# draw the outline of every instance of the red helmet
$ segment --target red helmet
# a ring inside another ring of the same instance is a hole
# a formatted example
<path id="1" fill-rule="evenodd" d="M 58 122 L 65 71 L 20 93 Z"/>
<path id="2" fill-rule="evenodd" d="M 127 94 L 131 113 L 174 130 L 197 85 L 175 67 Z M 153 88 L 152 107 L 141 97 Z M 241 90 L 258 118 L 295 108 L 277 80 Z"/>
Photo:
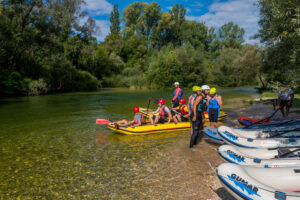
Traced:
<path id="1" fill-rule="evenodd" d="M 186 102 L 186 100 L 185 99 L 181 99 L 180 98 L 179 103 L 185 104 Z"/>
<path id="2" fill-rule="evenodd" d="M 135 113 L 139 112 L 139 107 L 134 107 L 134 111 Z"/>
<path id="3" fill-rule="evenodd" d="M 165 100 L 164 99 L 160 99 L 159 101 L 158 99 L 158 103 L 165 104 Z"/>

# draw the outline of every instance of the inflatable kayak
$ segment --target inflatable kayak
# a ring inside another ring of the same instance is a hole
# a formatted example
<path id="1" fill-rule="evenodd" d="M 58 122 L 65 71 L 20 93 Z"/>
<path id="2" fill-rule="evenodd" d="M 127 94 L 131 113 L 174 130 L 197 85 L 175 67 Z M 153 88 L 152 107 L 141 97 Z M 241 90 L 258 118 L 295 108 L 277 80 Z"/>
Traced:
<path id="1" fill-rule="evenodd" d="M 205 127 L 203 131 L 206 136 L 212 141 L 219 144 L 225 144 L 225 143 L 222 139 L 218 134 L 218 129 L 213 127 Z"/>
<path id="2" fill-rule="evenodd" d="M 293 148 L 271 149 L 250 149 L 238 147 L 230 145 L 221 145 L 217 151 L 222 158 L 227 161 L 231 163 L 235 163 L 235 164 L 252 166 L 269 168 L 276 167 L 300 167 L 300 148 Z"/>
<path id="3" fill-rule="evenodd" d="M 148 113 L 146 108 L 141 108 L 140 106 L 139 111 L 142 115 L 143 113 L 143 115 L 145 118 L 149 118 L 149 112 L 150 112 L 154 111 L 152 109 L 148 109 Z M 224 112 L 220 111 L 219 117 L 218 119 L 219 121 L 225 119 L 227 116 L 228 115 Z M 209 121 L 209 119 L 208 112 L 205 112 L 205 116 L 208 121 Z M 154 114 L 157 115 L 158 115 L 158 113 Z"/>
<path id="4" fill-rule="evenodd" d="M 279 118 L 271 120 L 259 120 L 243 116 L 241 117 L 239 117 L 238 120 L 240 124 L 247 127 L 248 128 L 252 128 L 268 126 L 278 126 L 283 125 L 288 123 L 292 123 L 298 121 L 296 122 L 300 122 L 300 118 L 298 117 L 294 118 L 282 119 Z"/>
<path id="5" fill-rule="evenodd" d="M 290 128 L 276 130 L 276 129 L 267 130 L 265 131 L 261 130 L 251 131 L 253 130 L 235 129 L 230 129 L 238 135 L 242 137 L 249 138 L 257 139 L 258 138 L 273 138 L 271 137 L 278 138 L 295 138 L 300 137 L 300 126 L 295 126 L 297 127 L 291 127 L 294 129 L 288 129 Z M 219 144 L 225 144 L 225 143 L 218 133 L 218 129 L 213 127 L 205 127 L 204 130 L 204 134 L 212 141 Z M 271 131 L 271 130 L 275 130 L 276 131 Z"/>
<path id="6" fill-rule="evenodd" d="M 300 136 L 300 126 L 293 127 L 293 129 L 289 129 L 278 131 L 271 131 L 253 130 L 246 130 L 236 129 L 224 126 L 223 125 L 222 130 L 225 131 L 230 132 L 240 137 L 250 138 L 254 139 L 263 138 L 299 138 Z"/>
<path id="7" fill-rule="evenodd" d="M 229 144 L 241 147 L 250 148 L 270 148 L 287 147 L 294 148 L 292 147 L 300 146 L 300 139 L 292 138 L 278 138 L 258 139 L 248 138 L 242 137 L 238 135 L 233 131 L 232 131 L 225 126 L 222 126 L 218 128 L 218 133 L 221 138 L 228 144 Z"/>
<path id="8" fill-rule="evenodd" d="M 225 187 L 236 199 L 243 200 L 300 200 L 300 186 L 299 182 L 300 178 L 300 168 L 295 167 L 279 168 L 260 168 L 247 166 L 243 166 L 230 163 L 224 163 L 219 165 L 216 171 L 218 177 L 221 182 Z"/>
<path id="9" fill-rule="evenodd" d="M 141 135 L 153 133 L 159 133 L 173 131 L 179 131 L 186 130 L 190 129 L 191 125 L 190 122 L 179 122 L 181 123 L 173 124 L 175 123 L 165 124 L 158 124 L 155 126 L 149 123 L 141 126 L 132 128 L 133 127 L 127 126 L 119 126 L 118 129 L 115 125 L 115 123 L 108 123 L 107 126 L 110 129 L 116 132 L 124 134 L 135 135 Z"/>

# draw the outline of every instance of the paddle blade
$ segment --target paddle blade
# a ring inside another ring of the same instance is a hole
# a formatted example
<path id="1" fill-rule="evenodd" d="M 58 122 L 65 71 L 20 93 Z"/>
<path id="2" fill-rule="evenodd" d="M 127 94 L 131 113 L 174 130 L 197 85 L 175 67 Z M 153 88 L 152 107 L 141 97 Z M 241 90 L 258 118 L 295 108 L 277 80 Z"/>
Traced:
<path id="1" fill-rule="evenodd" d="M 105 119 L 96 119 L 96 124 L 106 124 L 110 123 L 110 121 Z"/>

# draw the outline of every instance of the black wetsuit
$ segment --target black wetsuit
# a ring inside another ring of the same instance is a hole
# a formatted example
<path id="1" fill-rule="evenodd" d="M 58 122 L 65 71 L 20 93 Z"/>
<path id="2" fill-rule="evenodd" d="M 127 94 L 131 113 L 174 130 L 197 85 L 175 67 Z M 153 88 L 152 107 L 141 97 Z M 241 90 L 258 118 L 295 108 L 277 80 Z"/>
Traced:
<path id="1" fill-rule="evenodd" d="M 190 144 L 190 148 L 191 148 L 195 145 L 196 145 L 198 137 L 199 137 L 200 133 L 200 132 L 203 128 L 203 124 L 202 122 L 203 120 L 202 115 L 204 103 L 203 99 L 202 99 L 197 106 L 196 113 L 196 121 L 192 121 L 193 131 L 193 133 L 191 137 Z"/>

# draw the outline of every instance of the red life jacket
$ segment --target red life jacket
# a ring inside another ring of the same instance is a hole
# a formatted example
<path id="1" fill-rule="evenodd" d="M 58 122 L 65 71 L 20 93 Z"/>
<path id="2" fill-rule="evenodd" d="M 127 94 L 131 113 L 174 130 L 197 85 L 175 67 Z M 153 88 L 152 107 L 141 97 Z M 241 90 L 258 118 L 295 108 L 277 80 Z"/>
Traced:
<path id="1" fill-rule="evenodd" d="M 139 123 L 139 121 L 137 119 L 137 115 L 141 115 L 141 123 L 143 120 L 143 115 L 139 113 L 138 113 L 134 115 L 134 123 Z"/>
<path id="2" fill-rule="evenodd" d="M 179 107 L 180 112 L 183 116 L 184 115 L 188 114 L 188 112 L 186 112 L 184 108 L 187 106 L 185 105 L 181 106 L 183 107 Z"/>
<path id="3" fill-rule="evenodd" d="M 164 107 L 165 109 L 165 105 L 164 105 L 162 106 L 161 106 L 159 110 L 159 115 L 162 117 L 166 117 L 164 118 L 168 117 L 168 113 L 166 113 Z"/>

